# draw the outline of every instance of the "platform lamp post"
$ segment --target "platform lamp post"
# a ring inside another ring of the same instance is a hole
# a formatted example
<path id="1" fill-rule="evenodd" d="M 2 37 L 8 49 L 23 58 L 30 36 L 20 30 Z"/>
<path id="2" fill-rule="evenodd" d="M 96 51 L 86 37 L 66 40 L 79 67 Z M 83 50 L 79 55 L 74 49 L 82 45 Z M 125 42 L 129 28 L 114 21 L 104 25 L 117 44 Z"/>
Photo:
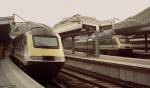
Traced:
<path id="1" fill-rule="evenodd" d="M 78 22 L 76 23 L 80 24 L 81 27 L 79 28 L 82 28 L 82 22 L 81 18 L 79 14 L 77 14 L 73 16 L 76 17 L 76 21 L 72 21 L 74 22 Z M 75 54 L 75 36 L 71 36 L 72 40 L 72 54 Z"/>
<path id="2" fill-rule="evenodd" d="M 86 46 L 87 50 L 88 51 L 84 51 L 87 52 L 87 57 L 89 53 L 88 48 L 88 40 L 89 38 L 88 31 L 85 26 L 85 29 L 83 26 L 83 20 L 81 18 L 80 20 L 78 16 L 78 18 L 81 30 L 81 32 L 85 33 L 86 40 L 86 44 L 87 48 Z"/>
<path id="3" fill-rule="evenodd" d="M 86 43 L 87 48 L 86 46 L 87 50 L 87 51 L 84 52 L 87 52 L 87 57 L 88 55 L 88 32 L 87 29 L 82 27 L 81 29 L 82 30 L 80 31 L 85 33 Z"/>
<path id="4" fill-rule="evenodd" d="M 72 54 L 75 54 L 75 37 L 74 36 L 70 37 L 72 38 Z"/>
<path id="5" fill-rule="evenodd" d="M 148 53 L 148 43 L 147 45 L 148 42 L 147 37 L 148 39 L 148 35 L 145 31 L 144 35 L 145 39 L 145 53 Z"/>
<path id="6" fill-rule="evenodd" d="M 98 57 L 99 57 L 99 25 L 96 26 L 95 35 L 95 56 Z"/>

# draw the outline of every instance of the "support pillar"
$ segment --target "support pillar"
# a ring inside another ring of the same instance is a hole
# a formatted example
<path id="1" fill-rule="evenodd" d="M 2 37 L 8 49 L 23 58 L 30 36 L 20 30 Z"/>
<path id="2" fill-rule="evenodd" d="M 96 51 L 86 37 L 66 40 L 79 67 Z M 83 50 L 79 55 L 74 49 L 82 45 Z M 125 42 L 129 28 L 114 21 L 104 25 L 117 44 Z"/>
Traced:
<path id="1" fill-rule="evenodd" d="M 89 38 L 88 33 L 88 31 L 86 29 L 86 44 L 87 48 L 86 46 L 87 50 L 88 51 L 85 51 L 87 54 L 88 57 L 90 54 L 90 50 L 88 42 L 88 36 Z"/>
<path id="2" fill-rule="evenodd" d="M 145 42 L 145 53 L 149 52 L 148 51 L 148 43 L 147 39 L 148 35 L 147 33 L 144 34 Z"/>
<path id="3" fill-rule="evenodd" d="M 95 56 L 98 57 L 99 57 L 99 26 L 96 26 L 95 37 Z"/>
<path id="4" fill-rule="evenodd" d="M 72 54 L 75 54 L 75 40 L 73 35 L 72 38 Z"/>

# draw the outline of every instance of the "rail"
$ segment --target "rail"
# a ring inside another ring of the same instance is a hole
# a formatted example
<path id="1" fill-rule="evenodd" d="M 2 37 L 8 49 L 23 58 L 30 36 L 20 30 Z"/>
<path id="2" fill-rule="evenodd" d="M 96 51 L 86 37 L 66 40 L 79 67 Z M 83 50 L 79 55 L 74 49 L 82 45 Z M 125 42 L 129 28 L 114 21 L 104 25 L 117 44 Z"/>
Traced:
<path id="1" fill-rule="evenodd" d="M 122 88 L 126 87 L 118 84 L 116 84 L 111 82 L 103 79 L 101 79 L 97 77 L 95 77 L 86 73 L 85 71 L 77 69 L 73 67 L 70 67 L 66 66 L 62 69 L 61 74 L 69 76 L 74 78 L 78 80 L 79 81 L 83 82 L 84 83 L 80 83 L 81 85 L 77 85 L 77 86 L 81 86 L 85 88 L 85 87 L 90 86 L 87 88 L 94 88 L 92 87 L 97 88 Z M 90 85 L 87 85 L 88 83 Z M 78 81 L 77 83 L 79 84 Z M 82 84 L 87 84 L 85 85 Z"/>

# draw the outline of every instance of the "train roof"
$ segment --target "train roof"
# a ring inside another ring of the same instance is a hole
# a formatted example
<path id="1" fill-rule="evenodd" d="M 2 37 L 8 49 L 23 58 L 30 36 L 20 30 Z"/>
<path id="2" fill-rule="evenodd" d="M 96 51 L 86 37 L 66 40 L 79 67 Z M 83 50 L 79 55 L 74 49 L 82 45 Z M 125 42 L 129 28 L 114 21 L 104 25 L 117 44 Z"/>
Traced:
<path id="1" fill-rule="evenodd" d="M 54 31 L 45 29 L 46 28 L 36 28 L 36 29 L 29 31 L 29 34 L 35 35 L 46 36 L 57 36 L 57 35 Z"/>
<path id="2" fill-rule="evenodd" d="M 51 28 L 43 24 L 33 22 L 29 21 L 30 22 L 18 22 L 11 26 L 10 38 L 11 37 L 13 39 L 20 35 L 21 35 L 29 31 L 36 29 L 41 29 L 39 30 L 44 29 L 50 30 L 48 31 L 50 32 L 53 30 L 50 31 Z M 53 32 L 52 32 L 53 34 L 55 33 Z"/>

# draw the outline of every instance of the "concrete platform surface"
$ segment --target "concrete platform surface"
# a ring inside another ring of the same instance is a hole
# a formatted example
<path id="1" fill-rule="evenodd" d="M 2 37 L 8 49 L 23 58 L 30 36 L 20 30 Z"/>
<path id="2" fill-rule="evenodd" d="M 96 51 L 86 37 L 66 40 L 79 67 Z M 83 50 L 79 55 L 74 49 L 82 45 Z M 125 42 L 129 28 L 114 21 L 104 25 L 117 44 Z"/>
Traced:
<path id="1" fill-rule="evenodd" d="M 133 50 L 133 53 L 143 55 L 150 55 L 150 51 L 149 49 L 146 53 L 144 50 Z"/>
<path id="2" fill-rule="evenodd" d="M 38 83 L 26 74 L 19 68 L 7 57 L 8 58 L 0 59 L 0 88 L 44 88 L 43 86 Z"/>
<path id="3" fill-rule="evenodd" d="M 150 69 L 150 60 L 149 59 L 145 59 L 133 58 L 126 57 L 114 56 L 105 55 L 101 55 L 98 57 L 87 57 L 85 53 L 81 52 L 75 52 L 75 54 L 71 54 L 71 51 L 69 50 L 64 50 L 66 56 L 73 57 L 81 58 L 82 56 L 82 59 L 86 59 L 91 60 L 98 61 L 111 63 L 120 64 L 132 66 L 141 67 Z"/>
<path id="4" fill-rule="evenodd" d="M 101 55 L 98 57 L 97 58 L 93 56 L 94 57 L 87 57 L 86 54 L 79 52 L 75 52 L 75 54 L 71 54 L 71 52 L 67 50 L 65 50 L 66 61 L 65 65 L 71 66 L 82 69 L 98 74 L 109 77 L 110 78 L 114 78 L 122 81 L 122 80 L 128 83 L 134 84 L 132 83 L 138 84 L 143 86 L 147 86 L 145 88 L 150 88 L 150 60 L 146 59 L 132 58 L 125 57 L 111 56 L 105 55 Z M 144 87 L 139 87 L 137 87 L 140 88 L 142 88 Z"/>

